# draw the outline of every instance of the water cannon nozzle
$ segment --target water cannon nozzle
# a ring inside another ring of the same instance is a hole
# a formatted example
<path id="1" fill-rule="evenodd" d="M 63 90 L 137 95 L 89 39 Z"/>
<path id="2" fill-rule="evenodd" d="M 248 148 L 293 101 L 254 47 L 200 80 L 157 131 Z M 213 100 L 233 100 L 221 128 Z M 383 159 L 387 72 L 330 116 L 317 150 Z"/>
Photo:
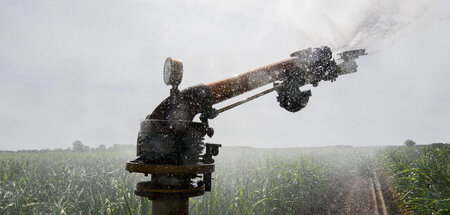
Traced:
<path id="1" fill-rule="evenodd" d="M 365 49 L 358 49 L 354 50 L 351 50 L 343 52 L 338 54 L 341 58 L 342 60 L 347 61 L 353 60 L 358 58 L 360 56 L 367 55 L 367 52 L 366 54 Z"/>

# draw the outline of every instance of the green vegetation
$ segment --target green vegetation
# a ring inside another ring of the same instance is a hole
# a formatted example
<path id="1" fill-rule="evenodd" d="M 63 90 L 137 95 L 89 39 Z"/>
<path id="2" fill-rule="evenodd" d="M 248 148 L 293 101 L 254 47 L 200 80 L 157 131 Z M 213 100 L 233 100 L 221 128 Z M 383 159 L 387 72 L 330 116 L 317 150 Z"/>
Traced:
<path id="1" fill-rule="evenodd" d="M 290 149 L 271 149 L 231 148 L 225 148 L 218 159 L 215 176 L 216 180 L 211 193 L 199 198 L 193 198 L 191 202 L 191 213 L 196 214 L 250 214 L 328 214 L 339 209 L 339 202 L 343 200 L 342 196 L 347 192 L 346 182 L 351 175 L 356 173 L 360 163 L 366 159 L 371 151 L 370 149 L 359 149 L 344 147 L 342 148 Z"/>
<path id="2" fill-rule="evenodd" d="M 201 197 L 192 198 L 190 212 L 194 214 L 271 214 L 323 213 L 333 210 L 333 207 L 327 208 L 323 205 L 334 205 L 345 190 L 341 183 L 347 179 L 349 174 L 359 167 L 355 160 L 365 160 L 368 150 L 358 150 L 351 148 L 289 149 L 281 150 L 240 148 L 223 148 L 216 160 L 216 172 L 214 173 L 213 190 Z M 131 174 L 125 171 L 125 162 L 134 158 L 134 148 L 123 152 L 103 151 L 78 152 L 70 151 L 48 152 L 8 152 L 0 153 L 0 214 L 148 214 L 151 206 L 147 200 L 134 195 L 134 186 L 145 177 L 141 174 Z"/>
<path id="3" fill-rule="evenodd" d="M 450 214 L 450 148 L 449 144 L 433 144 L 431 145 L 410 145 L 402 147 L 392 147 L 386 148 L 380 156 L 380 167 L 389 178 L 388 178 L 393 188 L 404 202 L 407 209 L 418 214 Z"/>
<path id="4" fill-rule="evenodd" d="M 448 214 L 449 202 L 449 148 L 446 144 L 429 146 L 406 146 L 385 148 L 377 154 L 377 148 L 355 148 L 346 146 L 306 149 L 258 149 L 242 147 L 223 147 L 216 161 L 212 192 L 190 199 L 190 214 L 336 214 L 343 210 L 345 199 L 355 178 L 370 178 L 376 166 L 380 169 L 380 175 L 386 175 L 391 185 L 400 196 L 408 209 L 419 214 Z M 125 171 L 125 162 L 134 158 L 134 147 L 117 151 L 111 150 L 69 151 L 0 152 L 0 214 L 149 214 L 151 206 L 147 200 L 134 195 L 134 188 L 137 182 L 146 180 L 143 174 L 131 174 Z M 374 162 L 379 157 L 378 163 Z"/>
<path id="5" fill-rule="evenodd" d="M 0 173 L 2 177 L 0 181 L 0 214 L 128 214 L 132 208 L 136 211 L 140 206 L 139 198 L 134 196 L 132 184 L 138 182 L 138 177 L 123 171 L 125 158 L 123 154 L 115 152 L 37 152 L 25 153 L 0 153 Z"/>

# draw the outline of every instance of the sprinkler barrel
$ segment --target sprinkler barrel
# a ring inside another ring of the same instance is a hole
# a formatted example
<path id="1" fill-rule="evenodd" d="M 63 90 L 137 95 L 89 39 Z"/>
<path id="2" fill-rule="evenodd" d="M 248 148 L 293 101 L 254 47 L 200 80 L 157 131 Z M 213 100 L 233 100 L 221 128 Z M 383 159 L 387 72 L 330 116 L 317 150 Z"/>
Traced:
<path id="1" fill-rule="evenodd" d="M 201 84 L 179 91 L 178 86 L 182 80 L 183 66 L 181 61 L 170 58 L 166 60 L 163 71 L 165 84 L 172 86 L 169 97 L 162 101 L 155 109 L 141 124 L 137 140 L 137 159 L 127 162 L 126 169 L 130 172 L 142 173 L 147 176 L 151 174 L 151 180 L 138 183 L 134 194 L 153 200 L 152 214 L 188 214 L 188 198 L 202 195 L 207 191 L 211 191 L 212 173 L 215 167 L 213 156 L 218 156 L 220 144 L 204 143 L 204 136 L 213 137 L 214 131 L 209 125 L 208 121 L 223 112 L 273 91 L 277 92 L 280 106 L 291 112 L 297 112 L 306 106 L 312 91 L 301 91 L 300 87 L 309 84 L 317 86 L 320 81 L 334 81 L 340 75 L 356 72 L 357 66 L 354 60 L 360 56 L 366 54 L 364 49 L 347 51 L 339 54 L 342 62 L 338 64 L 332 57 L 332 52 L 328 47 L 310 48 L 292 53 L 288 59 L 228 78 L 207 84 Z M 264 91 L 241 101 L 217 110 L 212 106 L 221 102 L 271 83 L 274 87 Z M 193 122 L 196 115 L 200 115 L 200 122 Z"/>

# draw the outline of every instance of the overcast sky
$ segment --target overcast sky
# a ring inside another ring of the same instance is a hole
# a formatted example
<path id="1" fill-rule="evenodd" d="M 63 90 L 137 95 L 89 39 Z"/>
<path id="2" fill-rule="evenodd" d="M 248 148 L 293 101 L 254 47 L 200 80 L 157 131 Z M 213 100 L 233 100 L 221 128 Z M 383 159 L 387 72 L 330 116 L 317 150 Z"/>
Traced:
<path id="1" fill-rule="evenodd" d="M 337 145 L 371 146 L 376 145 L 399 145 L 409 138 L 420 144 L 450 141 L 450 1 L 392 1 L 358 0 L 322 1 L 313 0 L 293 1 L 200 1 L 146 1 L 142 0 L 116 1 L 107 0 L 103 1 L 43 1 L 0 0 L 0 150 L 55 148 L 67 148 L 77 139 L 90 146 L 120 144 L 135 144 L 140 122 L 169 94 L 169 87 L 165 86 L 162 77 L 163 62 L 168 57 L 180 59 L 184 66 L 183 88 L 200 83 L 208 83 L 288 58 L 290 53 L 305 48 L 326 45 L 337 51 L 352 48 L 366 48 L 369 54 L 358 60 L 359 72 L 341 77 L 334 83 L 321 83 L 313 90 L 308 107 L 297 113 L 291 113 L 279 107 L 274 93 L 224 113 L 210 123 L 215 130 L 215 136 L 210 141 L 228 146 L 241 145 L 256 147 L 303 147 Z"/>

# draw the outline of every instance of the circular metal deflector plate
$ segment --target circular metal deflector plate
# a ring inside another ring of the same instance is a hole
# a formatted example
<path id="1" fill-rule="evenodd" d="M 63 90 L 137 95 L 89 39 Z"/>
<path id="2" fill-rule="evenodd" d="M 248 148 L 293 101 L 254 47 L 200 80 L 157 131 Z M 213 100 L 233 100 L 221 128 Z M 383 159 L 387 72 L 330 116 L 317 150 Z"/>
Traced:
<path id="1" fill-rule="evenodd" d="M 146 197 L 150 199 L 176 199 L 194 197 L 203 195 L 205 192 L 205 186 L 202 186 L 190 188 L 174 188 L 162 187 L 155 185 L 150 181 L 146 182 L 139 182 L 136 186 L 135 194 L 139 196 Z"/>
<path id="2" fill-rule="evenodd" d="M 190 174 L 205 173 L 209 173 L 214 172 L 215 168 L 215 164 L 208 164 L 186 165 L 163 165 L 145 164 L 136 162 L 128 161 L 126 164 L 126 169 L 130 172 L 136 172 L 148 174 Z"/>

